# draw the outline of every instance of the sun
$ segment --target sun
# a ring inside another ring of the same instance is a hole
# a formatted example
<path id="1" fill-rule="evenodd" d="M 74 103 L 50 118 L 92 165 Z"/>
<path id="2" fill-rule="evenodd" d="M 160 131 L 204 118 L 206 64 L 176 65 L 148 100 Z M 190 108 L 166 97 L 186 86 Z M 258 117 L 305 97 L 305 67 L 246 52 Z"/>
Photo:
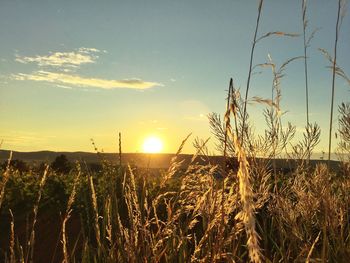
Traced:
<path id="1" fill-rule="evenodd" d="M 146 153 L 158 153 L 162 151 L 163 147 L 163 143 L 161 139 L 157 137 L 153 136 L 152 137 L 148 137 L 144 140 L 143 147 L 143 152 Z"/>

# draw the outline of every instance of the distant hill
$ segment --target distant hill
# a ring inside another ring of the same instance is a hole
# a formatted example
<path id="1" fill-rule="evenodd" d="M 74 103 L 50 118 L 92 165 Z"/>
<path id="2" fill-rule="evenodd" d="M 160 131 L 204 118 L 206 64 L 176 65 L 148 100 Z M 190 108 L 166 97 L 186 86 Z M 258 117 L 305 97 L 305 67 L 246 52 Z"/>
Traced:
<path id="1" fill-rule="evenodd" d="M 17 159 L 22 160 L 28 163 L 51 163 L 59 155 L 63 154 L 72 162 L 79 161 L 79 162 L 83 161 L 87 163 L 100 163 L 102 159 L 112 163 L 119 163 L 119 158 L 118 154 L 114 153 L 98 153 L 100 154 L 89 152 L 64 152 L 44 151 L 28 152 L 24 152 L 12 151 L 12 159 Z M 122 156 L 122 161 L 124 164 L 128 163 L 143 167 L 147 166 L 149 161 L 152 167 L 159 168 L 165 168 L 169 166 L 171 158 L 175 155 L 171 154 L 155 154 L 133 153 L 124 153 Z M 0 150 L 0 162 L 4 162 L 9 158 L 10 152 L 9 150 Z"/>
<path id="2" fill-rule="evenodd" d="M 31 164 L 50 163 L 59 155 L 64 154 L 72 162 L 76 161 L 90 163 L 99 163 L 103 160 L 116 164 L 119 162 L 119 157 L 117 153 L 98 153 L 100 154 L 89 152 L 61 152 L 47 151 L 23 152 L 13 151 L 12 160 L 18 159 Z M 169 167 L 171 160 L 176 154 L 156 154 L 134 153 L 122 153 L 122 163 L 134 165 L 140 167 L 160 168 L 165 169 Z M 204 164 L 210 162 L 213 164 L 223 164 L 223 156 L 210 156 L 209 158 L 202 156 L 197 156 L 194 163 Z M 278 169 L 289 169 L 295 166 L 295 160 L 277 159 L 276 161 Z M 191 162 L 193 155 L 187 154 L 181 154 L 178 159 L 183 160 L 182 166 L 185 167 Z M 10 154 L 10 150 L 0 150 L 0 162 L 2 163 L 8 159 Z M 316 163 L 325 162 L 320 160 L 311 160 L 311 165 L 316 165 Z M 332 161 L 332 165 L 334 168 L 339 166 L 337 161 Z"/>

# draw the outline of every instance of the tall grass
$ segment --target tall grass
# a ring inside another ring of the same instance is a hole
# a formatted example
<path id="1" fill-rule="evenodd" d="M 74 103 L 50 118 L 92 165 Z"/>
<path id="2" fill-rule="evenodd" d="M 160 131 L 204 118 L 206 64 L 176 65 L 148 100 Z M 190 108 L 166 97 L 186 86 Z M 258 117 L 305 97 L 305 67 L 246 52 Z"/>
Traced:
<path id="1" fill-rule="evenodd" d="M 307 121 L 303 137 L 297 142 L 293 141 L 296 127 L 291 124 L 282 125 L 281 81 L 288 64 L 303 57 L 291 58 L 278 67 L 269 55 L 269 62 L 253 66 L 255 45 L 260 40 L 273 35 L 297 36 L 293 34 L 276 31 L 257 36 L 263 1 L 258 5 L 258 13 L 250 59 L 247 86 L 243 98 L 230 79 L 225 112 L 223 122 L 218 114 L 209 114 L 209 124 L 223 158 L 218 162 L 208 154 L 207 140 L 195 139 L 193 145 L 197 151 L 188 163 L 181 153 L 191 134 L 183 140 L 166 170 L 145 169 L 123 163 L 121 133 L 118 141 L 119 151 L 115 164 L 107 162 L 92 140 L 102 164 L 102 170 L 94 173 L 86 164 L 65 175 L 58 174 L 46 167 L 43 173 L 33 172 L 24 175 L 11 168 L 11 156 L 2 174 L 1 194 L 0 198 L 1 220 L 8 219 L 4 224 L 9 233 L 0 237 L 1 244 L 9 244 L 1 247 L 0 255 L 3 262 L 47 262 L 43 248 L 47 238 L 42 235 L 46 230 L 43 221 L 45 214 L 60 214 L 60 218 L 49 225 L 50 229 L 59 228 L 57 237 L 53 237 L 61 248 L 49 255 L 52 262 L 281 262 L 350 262 L 350 106 L 346 101 L 339 106 L 339 151 L 347 154 L 336 166 L 310 160 L 312 152 L 320 141 L 320 127 L 309 122 L 306 47 L 306 0 L 302 4 L 303 22 L 304 64 L 305 68 Z M 272 68 L 271 98 L 248 97 L 252 72 L 255 66 Z M 247 101 L 264 105 L 265 130 L 263 134 L 256 134 L 247 111 Z M 336 63 L 338 35 L 337 31 L 335 45 L 334 60 L 325 50 L 321 50 L 332 64 L 332 110 L 336 74 L 350 82 L 345 73 Z M 29 238 L 24 238 L 21 229 L 25 223 L 23 219 L 27 214 L 28 220 Z M 23 209 L 22 195 L 27 203 L 31 203 L 30 209 Z M 339 0 L 337 26 L 338 30 L 340 4 Z M 284 154 L 289 160 L 280 158 Z M 60 188 L 62 193 L 55 195 Z"/>

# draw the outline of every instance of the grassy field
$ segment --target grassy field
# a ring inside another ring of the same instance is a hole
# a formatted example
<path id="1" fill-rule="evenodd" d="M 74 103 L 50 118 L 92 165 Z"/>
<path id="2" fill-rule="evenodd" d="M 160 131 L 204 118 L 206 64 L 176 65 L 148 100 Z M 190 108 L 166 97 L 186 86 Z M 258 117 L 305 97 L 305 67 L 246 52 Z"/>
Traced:
<path id="1" fill-rule="evenodd" d="M 299 159 L 296 166 L 287 172 L 279 169 L 274 173 L 273 160 L 246 156 L 235 140 L 239 163 L 229 164 L 233 157 L 228 153 L 227 166 L 208 163 L 197 164 L 198 158 L 206 158 L 206 155 L 194 156 L 193 161 L 183 167 L 181 155 L 175 156 L 168 170 L 142 168 L 114 165 L 106 161 L 102 163 L 102 172 L 91 172 L 87 166 L 77 164 L 69 174 L 61 174 L 49 169 L 41 172 L 37 171 L 22 173 L 9 167 L 3 173 L 3 188 L 0 227 L 2 231 L 0 242 L 2 259 L 6 262 L 182 262 L 192 261 L 245 262 L 251 257 L 264 262 L 321 261 L 323 257 L 328 262 L 346 262 L 350 258 L 349 225 L 350 184 L 348 163 L 337 162 L 337 173 L 328 170 L 326 162 L 310 166 L 307 159 Z M 199 153 L 206 147 L 201 145 Z"/>
<path id="2" fill-rule="evenodd" d="M 309 159 L 320 140 L 320 127 L 310 122 L 308 109 L 306 114 L 305 132 L 299 142 L 294 141 L 296 129 L 292 124 L 283 125 L 280 102 L 282 97 L 280 81 L 288 64 L 297 59 L 304 59 L 306 102 L 308 108 L 307 47 L 309 38 L 306 34 L 306 4 L 303 0 L 304 56 L 290 59 L 279 68 L 271 61 L 263 66 L 272 68 L 273 78 L 271 99 L 253 97 L 253 101 L 266 106 L 262 117 L 267 121 L 264 134 L 255 134 L 247 108 L 255 47 L 261 39 L 274 35 L 295 37 L 285 32 L 271 32 L 259 38 L 257 34 L 263 2 L 260 0 L 250 60 L 250 64 L 246 89 L 242 93 L 234 87 L 232 79 L 229 83 L 226 111 L 223 118 L 214 113 L 209 116 L 209 123 L 222 156 L 214 162 L 208 154 L 207 140 L 195 139 L 193 143 L 197 151 L 193 156 L 184 158 L 181 154 L 184 144 L 189 143 L 189 136 L 184 140 L 166 168 L 162 169 L 125 164 L 122 154 L 115 156 L 116 162 L 104 159 L 103 154 L 99 153 L 101 169 L 93 170 L 85 162 L 77 163 L 68 171 L 63 174 L 49 165 L 24 172 L 14 169 L 11 163 L 11 156 L 1 172 L 0 197 L 0 262 L 231 262 L 350 262 L 350 104 L 346 101 L 335 109 L 334 101 L 335 77 L 339 76 L 350 82 L 344 71 L 336 63 L 338 38 L 334 42 L 334 52 L 331 56 L 327 51 L 321 50 L 330 62 L 332 85 L 332 91 L 329 133 L 329 157 L 323 162 L 315 162 Z M 338 162 L 332 162 L 330 155 L 334 130 L 333 123 L 337 117 L 339 126 L 337 131 L 339 142 L 337 149 L 341 157 Z M 340 0 L 335 31 L 337 36 L 341 19 Z M 290 165 L 285 169 L 281 169 L 281 157 Z"/>

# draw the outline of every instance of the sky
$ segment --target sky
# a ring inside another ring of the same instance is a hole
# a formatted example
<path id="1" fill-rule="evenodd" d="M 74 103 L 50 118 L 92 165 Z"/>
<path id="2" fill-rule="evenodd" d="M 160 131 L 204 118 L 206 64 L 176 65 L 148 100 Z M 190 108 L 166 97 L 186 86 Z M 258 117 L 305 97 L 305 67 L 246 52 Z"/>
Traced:
<path id="1" fill-rule="evenodd" d="M 207 115 L 212 112 L 223 114 L 225 110 L 225 99 L 230 77 L 234 79 L 235 86 L 244 94 L 248 74 L 250 50 L 252 43 L 257 13 L 258 1 L 228 0 L 167 0 L 129 1 L 111 0 L 100 1 L 78 0 L 74 1 L 12 0 L 0 0 L 0 132 L 1 148 L 22 151 L 52 150 L 57 151 L 94 151 L 90 139 L 94 140 L 98 148 L 106 152 L 116 152 L 118 148 L 118 133 L 122 132 L 122 147 L 124 152 L 140 152 L 145 138 L 152 135 L 162 138 L 164 145 L 163 152 L 175 152 L 184 138 L 191 132 L 191 138 L 183 151 L 193 153 L 192 141 L 197 137 L 204 139 L 211 137 L 209 145 L 211 153 L 215 153 L 215 139 L 211 133 Z M 308 23 L 307 34 L 319 27 L 308 49 L 310 119 L 321 126 L 321 142 L 316 151 L 327 151 L 331 88 L 332 77 L 328 62 L 317 48 L 323 48 L 333 54 L 337 5 L 335 0 L 309 0 L 307 10 Z M 281 82 L 282 98 L 283 121 L 294 124 L 297 130 L 296 139 L 300 139 L 306 121 L 305 92 L 303 60 L 299 59 L 289 65 Z M 258 36 L 273 31 L 302 33 L 301 1 L 277 0 L 264 0 Z M 262 40 L 257 44 L 253 64 L 267 63 L 270 56 L 278 67 L 289 58 L 303 55 L 303 37 L 285 37 L 273 36 Z M 350 76 L 350 17 L 348 13 L 343 19 L 338 47 L 338 64 Z M 271 92 L 272 74 L 270 69 L 264 68 L 252 77 L 249 97 L 258 96 L 269 99 Z M 248 111 L 257 134 L 265 129 L 261 105 L 248 105 Z M 349 102 L 350 88 L 343 79 L 336 78 L 335 106 L 344 101 Z M 333 129 L 338 127 L 336 115 Z M 347 5 L 344 10 L 350 11 Z"/>

